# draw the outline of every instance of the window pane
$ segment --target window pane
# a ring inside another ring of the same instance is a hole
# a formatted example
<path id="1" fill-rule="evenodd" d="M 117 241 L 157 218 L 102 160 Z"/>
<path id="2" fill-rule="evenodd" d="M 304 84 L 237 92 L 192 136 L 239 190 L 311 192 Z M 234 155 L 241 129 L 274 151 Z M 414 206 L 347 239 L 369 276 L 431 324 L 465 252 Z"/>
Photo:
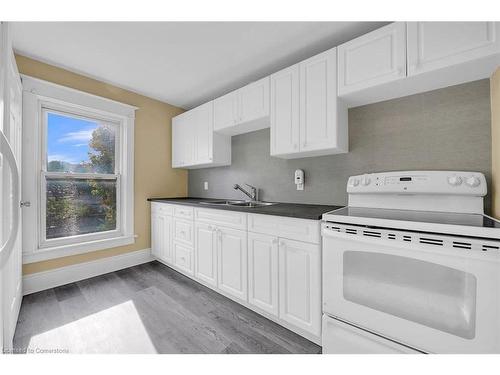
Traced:
<path id="1" fill-rule="evenodd" d="M 62 115 L 57 113 L 47 112 L 47 171 L 52 172 L 106 173 L 114 173 L 115 167 L 115 126 L 109 125 L 104 125 L 89 119 L 86 120 L 68 115 Z"/>
<path id="2" fill-rule="evenodd" d="M 112 230 L 116 229 L 116 180 L 78 179 L 48 179 L 46 192 L 46 238 L 51 239 Z"/>

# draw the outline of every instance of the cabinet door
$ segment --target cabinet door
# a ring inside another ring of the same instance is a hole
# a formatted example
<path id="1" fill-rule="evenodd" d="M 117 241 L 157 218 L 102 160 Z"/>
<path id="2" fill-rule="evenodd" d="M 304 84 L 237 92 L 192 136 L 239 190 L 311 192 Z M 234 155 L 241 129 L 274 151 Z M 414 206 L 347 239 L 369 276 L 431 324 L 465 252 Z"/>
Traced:
<path id="1" fill-rule="evenodd" d="M 194 141 L 195 113 L 193 112 L 189 111 L 174 118 L 172 122 L 172 166 L 175 168 L 186 166 L 193 164 L 194 158 Z"/>
<path id="2" fill-rule="evenodd" d="M 247 301 L 247 232 L 245 231 L 226 228 L 219 228 L 217 231 L 218 255 L 218 285 L 219 289 L 241 300 Z"/>
<path id="3" fill-rule="evenodd" d="M 336 48 L 334 48 L 304 61 L 299 64 L 300 68 L 300 151 L 303 152 L 334 148 L 337 144 L 337 89 Z"/>
<path id="4" fill-rule="evenodd" d="M 217 285 L 217 248 L 215 232 L 215 228 L 209 224 L 199 223 L 195 223 L 195 277 L 206 283 L 216 287 Z"/>
<path id="5" fill-rule="evenodd" d="M 172 246 L 172 218 L 163 214 L 153 213 L 152 216 L 152 229 L 151 244 L 152 254 L 156 257 L 166 262 L 171 264 L 173 259 Z"/>
<path id="6" fill-rule="evenodd" d="M 500 53 L 500 39 L 499 22 L 408 22 L 407 27 L 408 49 L 408 76 L 448 67 L 494 54 Z"/>
<path id="7" fill-rule="evenodd" d="M 209 102 L 192 110 L 194 113 L 194 121 L 195 155 L 195 160 L 194 164 L 201 164 L 210 163 L 213 159 L 213 102 Z"/>
<path id="8" fill-rule="evenodd" d="M 268 77 L 252 83 L 238 90 L 239 102 L 239 122 L 248 122 L 260 119 L 269 116 L 269 77 Z"/>
<path id="9" fill-rule="evenodd" d="M 253 305 L 273 315 L 278 316 L 278 237 L 248 232 L 248 239 L 248 302 Z"/>
<path id="10" fill-rule="evenodd" d="M 271 155 L 280 155 L 298 152 L 299 146 L 299 66 L 295 65 L 271 75 L 270 80 L 270 96 L 271 94 L 270 107 L 271 118 L 270 122 L 271 134 Z"/>
<path id="11" fill-rule="evenodd" d="M 291 240 L 280 239 L 279 246 L 279 292 L 280 298 L 279 313 L 280 318 L 306 331 L 319 336 L 321 332 L 321 276 L 320 253 L 320 246 Z"/>
<path id="12" fill-rule="evenodd" d="M 226 128 L 234 126 L 237 122 L 238 114 L 238 95 L 236 91 L 230 93 L 218 98 L 213 101 L 213 109 L 214 129 L 215 131 L 222 130 Z"/>
<path id="13" fill-rule="evenodd" d="M 338 52 L 338 90 L 339 96 L 399 79 L 406 76 L 406 26 L 405 22 L 395 22 L 355 39 L 341 45 L 337 48 Z"/>

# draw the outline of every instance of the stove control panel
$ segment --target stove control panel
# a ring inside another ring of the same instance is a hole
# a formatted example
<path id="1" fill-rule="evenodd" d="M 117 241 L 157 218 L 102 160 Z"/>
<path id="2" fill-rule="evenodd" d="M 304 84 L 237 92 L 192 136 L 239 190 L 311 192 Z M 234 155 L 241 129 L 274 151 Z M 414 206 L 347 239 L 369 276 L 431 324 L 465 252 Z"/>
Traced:
<path id="1" fill-rule="evenodd" d="M 400 172 L 389 172 L 375 173 L 353 176 L 348 179 L 347 190 L 348 194 L 375 194 L 379 193 L 414 194 L 433 194 L 456 195 L 485 196 L 487 193 L 487 189 L 485 177 L 482 173 L 476 172 L 446 171 L 402 171 Z"/>

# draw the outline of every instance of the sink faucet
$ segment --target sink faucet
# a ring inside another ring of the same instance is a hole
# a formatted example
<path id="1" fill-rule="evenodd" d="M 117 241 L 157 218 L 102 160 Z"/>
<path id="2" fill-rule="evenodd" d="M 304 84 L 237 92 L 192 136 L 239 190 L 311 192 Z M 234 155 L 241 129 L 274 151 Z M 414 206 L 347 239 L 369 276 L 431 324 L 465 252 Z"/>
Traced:
<path id="1" fill-rule="evenodd" d="M 233 188 L 236 190 L 239 190 L 246 195 L 253 201 L 257 201 L 258 199 L 258 189 L 248 184 L 244 184 L 246 185 L 252 190 L 249 192 L 242 187 L 238 184 L 234 184 Z"/>

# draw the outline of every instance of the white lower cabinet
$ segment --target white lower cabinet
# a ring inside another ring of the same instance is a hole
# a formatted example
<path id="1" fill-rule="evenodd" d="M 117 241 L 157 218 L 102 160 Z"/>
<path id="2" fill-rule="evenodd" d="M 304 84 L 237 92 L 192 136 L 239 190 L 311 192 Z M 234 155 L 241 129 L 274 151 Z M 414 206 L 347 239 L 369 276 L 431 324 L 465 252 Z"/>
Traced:
<path id="1" fill-rule="evenodd" d="M 245 231 L 219 227 L 217 231 L 218 280 L 218 287 L 223 291 L 241 300 L 247 301 L 247 232 Z"/>
<path id="2" fill-rule="evenodd" d="M 173 261 L 172 238 L 172 217 L 160 212 L 153 211 L 152 216 L 152 221 L 151 250 L 153 255 L 171 265 Z"/>
<path id="3" fill-rule="evenodd" d="M 278 317 L 278 237 L 264 234 L 248 232 L 248 302 L 252 305 L 273 315 Z"/>
<path id="4" fill-rule="evenodd" d="M 285 321 L 315 335 L 320 335 L 321 331 L 321 268 L 320 245 L 313 244 L 284 239 L 280 239 L 279 244 L 279 293 L 280 297 L 279 310 L 279 317 Z"/>
<path id="5" fill-rule="evenodd" d="M 206 283 L 215 287 L 217 286 L 217 249 L 216 230 L 212 225 L 204 223 L 197 223 L 195 225 L 195 277 L 201 281 Z"/>
<path id="6" fill-rule="evenodd" d="M 152 252 L 155 257 L 186 275 L 238 302 L 258 312 L 301 335 L 317 343 L 321 341 L 321 247 L 319 239 L 319 221 L 264 215 L 249 214 L 238 212 L 204 208 L 194 208 L 194 215 L 188 214 L 190 207 L 155 202 L 152 206 Z M 297 237 L 308 242 L 297 241 Z M 194 220 L 186 219 L 194 216 Z"/>

